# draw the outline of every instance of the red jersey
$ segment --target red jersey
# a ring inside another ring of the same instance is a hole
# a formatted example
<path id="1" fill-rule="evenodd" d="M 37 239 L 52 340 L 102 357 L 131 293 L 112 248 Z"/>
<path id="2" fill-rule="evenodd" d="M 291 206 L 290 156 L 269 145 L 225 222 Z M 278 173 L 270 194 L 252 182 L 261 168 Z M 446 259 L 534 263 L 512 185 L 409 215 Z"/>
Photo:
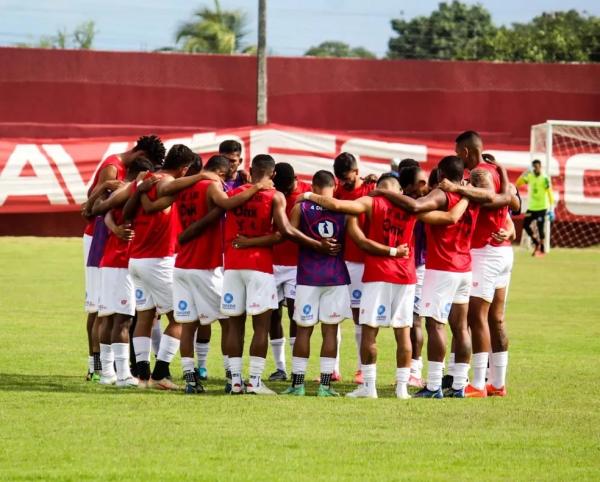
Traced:
<path id="1" fill-rule="evenodd" d="M 360 187 L 356 188 L 351 191 L 344 189 L 342 185 L 338 185 L 333 197 L 342 200 L 355 200 L 366 195 L 374 189 L 376 185 L 375 183 L 363 183 Z M 344 259 L 351 262 L 364 263 L 365 258 L 365 254 L 350 237 L 347 233 L 344 242 L 345 248 L 344 255 Z M 362 214 L 358 216 L 359 226 L 365 231 L 366 216 Z"/>
<path id="2" fill-rule="evenodd" d="M 100 267 L 119 268 L 128 268 L 130 247 L 131 243 L 128 241 L 123 240 L 116 236 L 113 232 L 109 230 L 109 236 L 105 246 L 104 254 L 100 263 Z M 124 223 L 122 208 L 115 208 L 111 210 L 115 224 L 120 225 Z"/>
<path id="3" fill-rule="evenodd" d="M 222 261 L 223 257 L 222 234 L 221 223 L 217 221 L 205 229 L 202 234 L 189 242 L 180 246 L 176 259 L 175 267 L 186 269 L 214 269 L 223 265 Z M 208 180 L 203 180 L 178 193 L 176 205 L 182 229 L 185 229 L 205 216 L 209 210 L 207 190 L 214 181 Z"/>
<path id="4" fill-rule="evenodd" d="M 298 261 L 298 245 L 294 242 L 290 240 L 286 240 L 273 246 L 273 255 L 274 265 L 289 266 L 296 266 Z M 286 197 L 286 211 L 288 218 L 289 218 L 297 198 L 304 193 L 311 191 L 311 185 L 302 181 L 297 181 L 296 189 L 291 194 Z"/>
<path id="5" fill-rule="evenodd" d="M 398 284 L 416 284 L 416 276 L 413 243 L 413 233 L 416 220 L 416 216 L 394 205 L 384 197 L 373 197 L 372 212 L 367 237 L 372 240 L 390 247 L 395 247 L 401 244 L 407 244 L 410 248 L 409 258 L 390 257 L 365 254 L 365 268 L 362 282 L 386 282 Z"/>
<path id="6" fill-rule="evenodd" d="M 123 180 L 125 177 L 126 169 L 118 155 L 114 155 L 108 156 L 105 160 L 101 162 L 93 177 L 90 189 L 90 193 L 97 186 L 100 174 L 103 169 L 108 166 L 115 166 L 117 170 L 117 180 Z M 84 234 L 93 235 L 95 218 L 89 221 L 88 222 L 85 227 Z"/>
<path id="7" fill-rule="evenodd" d="M 174 256 L 178 225 L 176 207 L 175 205 L 165 210 L 153 213 L 146 213 L 141 205 L 133 223 L 135 235 L 131 243 L 130 258 L 158 258 Z M 157 188 L 156 183 L 147 194 L 151 201 L 157 200 Z M 161 177 L 165 175 L 157 172 L 156 176 Z M 152 176 L 152 173 L 148 173 L 145 178 Z"/>
<path id="8" fill-rule="evenodd" d="M 479 214 L 472 239 L 471 248 L 475 249 L 484 247 L 488 244 L 495 246 L 503 245 L 503 243 L 497 243 L 491 238 L 491 234 L 504 227 L 505 222 L 508 212 L 508 206 L 497 209 L 491 209 L 481 208 Z M 500 192 L 501 185 L 500 176 L 495 166 L 485 162 L 480 162 L 476 168 L 484 169 L 490 172 L 492 176 L 494 185 L 494 189 L 496 193 Z"/>
<path id="9" fill-rule="evenodd" d="M 471 268 L 471 261 L 470 250 L 472 237 L 477 220 L 479 209 L 478 205 L 470 203 L 467 209 L 461 218 L 456 224 L 444 225 L 434 225 L 426 224 L 426 240 L 427 248 L 426 268 L 430 269 L 453 272 L 469 272 Z M 448 205 L 446 210 L 449 210 L 460 201 L 461 197 L 458 193 L 445 193 Z"/>
<path id="10" fill-rule="evenodd" d="M 249 201 L 239 207 L 228 211 L 226 215 L 225 226 L 224 269 L 245 269 L 273 273 L 273 252 L 272 247 L 254 247 L 242 249 L 234 249 L 232 243 L 238 234 L 248 237 L 256 237 L 268 235 L 273 232 L 272 213 L 272 204 L 276 189 L 258 191 Z M 252 184 L 245 184 L 226 193 L 231 197 L 252 187 Z"/>

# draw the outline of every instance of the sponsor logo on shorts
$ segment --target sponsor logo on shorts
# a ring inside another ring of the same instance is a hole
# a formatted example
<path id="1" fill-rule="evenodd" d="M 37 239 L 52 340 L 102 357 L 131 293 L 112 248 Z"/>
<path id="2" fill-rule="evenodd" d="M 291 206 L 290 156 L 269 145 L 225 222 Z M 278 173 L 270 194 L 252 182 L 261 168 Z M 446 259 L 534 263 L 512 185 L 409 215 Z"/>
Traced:
<path id="1" fill-rule="evenodd" d="M 128 300 L 126 299 L 122 299 L 120 302 L 121 305 L 123 306 L 127 304 L 128 302 Z"/>
<path id="2" fill-rule="evenodd" d="M 234 298 L 232 294 L 230 293 L 225 293 L 223 296 L 222 304 L 221 305 L 222 309 L 234 309 L 237 307 L 236 306 L 233 302 Z"/>
<path id="3" fill-rule="evenodd" d="M 311 310 L 311 306 L 309 304 L 305 304 L 303 308 L 303 313 L 306 315 L 310 314 Z"/>
<path id="4" fill-rule="evenodd" d="M 473 288 L 474 287 L 476 287 L 480 284 L 479 283 L 475 281 L 475 282 L 472 283 Z"/>
<path id="5" fill-rule="evenodd" d="M 249 308 L 260 308 L 261 306 L 261 305 L 255 302 L 252 302 L 249 306 Z"/>
<path id="6" fill-rule="evenodd" d="M 356 300 L 360 300 L 362 296 L 362 294 L 361 290 L 357 289 L 354 289 L 352 293 L 352 297 Z"/>
<path id="7" fill-rule="evenodd" d="M 329 315 L 330 319 L 337 319 L 342 317 L 342 316 L 334 311 L 334 312 Z"/>
<path id="8" fill-rule="evenodd" d="M 135 292 L 135 296 L 137 300 L 141 300 L 142 299 L 144 295 L 142 290 L 138 288 Z"/>
<path id="9" fill-rule="evenodd" d="M 188 303 L 184 300 L 180 300 L 178 304 L 178 306 L 179 310 L 183 311 L 187 309 L 188 305 Z"/>
<path id="10" fill-rule="evenodd" d="M 190 310 L 186 309 L 188 308 L 188 303 L 184 300 L 180 300 L 177 305 L 178 309 L 177 312 L 177 316 L 183 317 L 191 315 L 190 314 Z"/>
<path id="11" fill-rule="evenodd" d="M 200 319 L 208 319 L 208 316 L 203 313 L 202 313 L 197 317 Z"/>
<path id="12" fill-rule="evenodd" d="M 386 318 L 385 313 L 386 309 L 384 305 L 379 305 L 379 307 L 377 309 L 377 318 L 376 316 L 377 321 L 384 321 Z"/>
<path id="13" fill-rule="evenodd" d="M 314 319 L 314 315 L 312 313 L 312 308 L 310 304 L 305 304 L 302 309 L 303 315 L 301 316 L 301 320 L 304 321 L 311 321 Z"/>

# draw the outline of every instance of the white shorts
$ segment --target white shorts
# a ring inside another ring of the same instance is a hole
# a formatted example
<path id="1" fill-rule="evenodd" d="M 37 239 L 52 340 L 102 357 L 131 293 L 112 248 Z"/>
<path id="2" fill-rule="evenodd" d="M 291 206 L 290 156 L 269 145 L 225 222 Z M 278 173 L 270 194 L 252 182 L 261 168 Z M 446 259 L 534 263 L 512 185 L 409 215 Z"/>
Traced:
<path id="1" fill-rule="evenodd" d="M 177 322 L 184 323 L 193 322 L 197 320 L 203 325 L 207 325 L 218 319 L 226 318 L 220 311 L 223 281 L 223 270 L 220 268 L 203 270 L 195 269 L 185 269 L 175 268 L 173 278 L 173 297 L 174 317 Z"/>
<path id="2" fill-rule="evenodd" d="M 291 299 L 295 299 L 296 295 L 296 287 L 297 267 L 293 266 L 275 265 L 273 268 L 278 297 L 278 301 L 280 302 L 287 298 Z"/>
<path id="3" fill-rule="evenodd" d="M 350 298 L 347 285 L 329 286 L 316 286 L 298 285 L 296 292 L 296 299 L 293 316 L 294 320 L 299 326 L 306 327 L 315 326 L 319 321 L 328 324 L 338 324 L 347 319 L 352 318 L 352 314 L 350 308 Z"/>
<path id="4" fill-rule="evenodd" d="M 463 273 L 426 269 L 423 283 L 421 304 L 419 315 L 426 317 L 430 317 L 441 323 L 447 323 L 452 304 L 464 304 L 469 302 L 472 274 L 468 271 Z"/>
<path id="5" fill-rule="evenodd" d="M 351 308 L 360 309 L 361 297 L 362 299 L 363 285 L 362 279 L 364 272 L 364 263 L 361 263 L 346 261 L 346 265 L 350 276 L 350 285 L 348 285 L 348 291 L 349 289 Z"/>
<path id="6" fill-rule="evenodd" d="M 471 250 L 472 266 L 472 270 L 473 276 L 470 296 L 481 298 L 490 303 L 493 301 L 495 290 L 501 288 L 505 288 L 509 285 L 513 262 L 513 251 L 511 246 L 506 246 L 494 247 L 487 244 L 485 247 Z"/>
<path id="7" fill-rule="evenodd" d="M 269 310 L 278 308 L 278 301 L 274 275 L 269 273 L 245 269 L 237 270 L 225 270 L 223 281 L 223 294 L 221 300 L 221 312 L 228 316 L 237 316 L 241 315 L 245 312 L 249 315 L 259 315 Z"/>
<path id="8" fill-rule="evenodd" d="M 423 282 L 425 271 L 425 265 L 421 265 L 416 268 L 416 273 L 417 281 L 415 287 L 415 294 L 414 301 L 413 312 L 418 314 L 420 309 L 420 303 L 422 296 L 422 290 Z"/>
<path id="9" fill-rule="evenodd" d="M 401 328 L 406 327 L 412 327 L 413 323 L 413 308 L 415 293 L 415 284 L 406 285 L 383 282 L 366 282 L 364 285 L 363 295 L 360 308 L 359 324 L 376 328 L 383 327 Z"/>
<path id="10" fill-rule="evenodd" d="M 104 267 L 99 269 L 101 274 L 102 284 L 99 303 L 98 316 L 109 316 L 117 313 L 130 316 L 135 315 L 135 296 L 133 283 L 127 268 L 118 268 Z"/>
<path id="11" fill-rule="evenodd" d="M 101 285 L 101 276 L 98 267 L 88 267 L 87 262 L 92 242 L 93 237 L 84 233 L 83 238 L 83 262 L 85 278 L 85 299 L 84 308 L 87 313 L 95 313 L 98 311 L 98 307 Z"/>
<path id="12" fill-rule="evenodd" d="M 173 283 L 174 257 L 165 257 L 163 258 L 152 258 L 130 259 L 129 264 L 129 271 L 135 287 L 136 311 L 144 311 L 156 308 L 157 314 L 164 314 L 173 310 Z"/>

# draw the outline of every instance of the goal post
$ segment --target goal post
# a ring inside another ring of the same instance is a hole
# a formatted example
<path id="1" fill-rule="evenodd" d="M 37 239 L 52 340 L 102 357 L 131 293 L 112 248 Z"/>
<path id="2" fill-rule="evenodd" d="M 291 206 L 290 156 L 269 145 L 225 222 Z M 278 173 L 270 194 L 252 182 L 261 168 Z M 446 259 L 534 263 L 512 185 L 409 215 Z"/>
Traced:
<path id="1" fill-rule="evenodd" d="M 546 217 L 546 230 L 545 242 L 547 252 L 551 246 L 572 247 L 585 247 L 600 243 L 600 122 L 548 120 L 544 123 L 531 126 L 530 139 L 530 160 L 539 159 L 542 163 L 544 172 L 551 181 L 556 209 L 553 223 Z"/>

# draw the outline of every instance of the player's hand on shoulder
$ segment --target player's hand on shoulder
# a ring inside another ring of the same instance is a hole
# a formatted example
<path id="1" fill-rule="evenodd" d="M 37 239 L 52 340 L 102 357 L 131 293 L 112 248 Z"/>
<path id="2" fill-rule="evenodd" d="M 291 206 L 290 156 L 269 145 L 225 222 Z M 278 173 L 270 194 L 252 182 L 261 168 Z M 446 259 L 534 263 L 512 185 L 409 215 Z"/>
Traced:
<path id="1" fill-rule="evenodd" d="M 150 191 L 154 185 L 158 183 L 160 180 L 160 178 L 156 176 L 153 175 L 142 181 L 138 181 L 137 190 L 138 192 L 142 193 L 146 193 Z"/>
<path id="2" fill-rule="evenodd" d="M 443 179 L 438 183 L 438 188 L 445 192 L 456 192 L 458 189 L 458 185 L 452 182 L 447 179 Z"/>
<path id="3" fill-rule="evenodd" d="M 342 248 L 341 244 L 339 244 L 335 238 L 322 238 L 320 242 L 320 247 L 319 251 L 323 254 L 334 256 L 338 255 Z"/>
<path id="4" fill-rule="evenodd" d="M 94 216 L 92 216 L 87 202 L 85 202 L 80 205 L 80 212 L 82 217 L 87 220 L 91 219 Z"/>

